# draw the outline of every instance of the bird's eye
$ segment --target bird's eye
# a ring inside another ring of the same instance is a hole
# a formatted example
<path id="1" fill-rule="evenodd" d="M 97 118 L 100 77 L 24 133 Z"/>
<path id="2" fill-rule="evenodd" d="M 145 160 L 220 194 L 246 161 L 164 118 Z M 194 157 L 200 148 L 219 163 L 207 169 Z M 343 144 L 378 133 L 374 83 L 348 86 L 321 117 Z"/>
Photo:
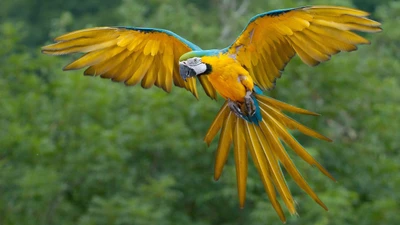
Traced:
<path id="1" fill-rule="evenodd" d="M 194 64 L 196 65 L 201 63 L 201 59 L 199 58 L 194 58 L 193 61 Z"/>

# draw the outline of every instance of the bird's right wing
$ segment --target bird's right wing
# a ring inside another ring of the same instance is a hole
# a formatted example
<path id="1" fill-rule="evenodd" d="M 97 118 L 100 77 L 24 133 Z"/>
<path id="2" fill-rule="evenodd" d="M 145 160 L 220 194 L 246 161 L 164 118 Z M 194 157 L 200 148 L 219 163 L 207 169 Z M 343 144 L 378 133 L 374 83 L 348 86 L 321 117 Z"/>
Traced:
<path id="1" fill-rule="evenodd" d="M 85 53 L 84 55 L 65 67 L 64 70 L 74 70 L 88 67 L 84 72 L 85 75 L 99 76 L 119 82 L 123 82 L 127 85 L 134 85 L 141 83 L 142 88 L 149 88 L 154 85 L 162 88 L 167 92 L 171 91 L 172 83 L 188 90 L 197 98 L 196 78 L 189 78 L 186 83 L 180 76 L 179 71 L 179 57 L 185 53 L 194 50 L 201 50 L 198 46 L 170 31 L 161 29 L 128 27 L 99 27 L 75 31 L 55 38 L 55 44 L 47 45 L 42 48 L 43 53 L 51 55 L 60 55 L 76 53 Z M 205 77 L 199 77 L 200 82 L 208 96 L 212 98 L 216 98 L 216 92 Z"/>

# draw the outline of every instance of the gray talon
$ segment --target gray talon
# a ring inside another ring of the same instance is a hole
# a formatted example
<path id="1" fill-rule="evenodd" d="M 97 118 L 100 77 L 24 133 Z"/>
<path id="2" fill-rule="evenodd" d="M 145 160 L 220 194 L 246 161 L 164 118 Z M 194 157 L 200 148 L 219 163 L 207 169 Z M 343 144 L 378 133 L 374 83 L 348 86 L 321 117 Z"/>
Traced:
<path id="1" fill-rule="evenodd" d="M 243 119 L 245 119 L 243 114 L 240 108 L 240 107 L 239 103 L 236 102 L 229 99 L 228 100 L 228 105 L 230 108 L 232 112 L 233 112 L 239 117 Z"/>
<path id="2" fill-rule="evenodd" d="M 249 116 L 253 116 L 255 114 L 256 108 L 254 102 L 254 101 L 251 97 L 252 92 L 251 91 L 247 91 L 245 97 L 245 104 L 247 112 Z"/>
<path id="3" fill-rule="evenodd" d="M 230 108 L 232 112 L 233 112 L 239 117 L 246 120 L 246 119 L 248 116 L 252 116 L 254 115 L 256 111 L 256 107 L 254 101 L 251 96 L 252 95 L 252 91 L 247 91 L 245 96 L 244 99 L 244 108 L 245 112 L 243 112 L 241 107 L 243 103 L 238 103 L 240 102 L 233 101 L 230 99 L 228 99 L 228 105 Z"/>

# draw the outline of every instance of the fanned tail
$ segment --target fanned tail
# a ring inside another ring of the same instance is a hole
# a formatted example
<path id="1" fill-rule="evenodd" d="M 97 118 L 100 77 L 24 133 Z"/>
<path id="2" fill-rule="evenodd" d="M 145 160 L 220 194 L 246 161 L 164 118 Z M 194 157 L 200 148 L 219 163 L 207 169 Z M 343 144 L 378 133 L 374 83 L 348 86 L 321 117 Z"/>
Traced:
<path id="1" fill-rule="evenodd" d="M 287 221 L 279 202 L 277 200 L 277 191 L 291 214 L 296 214 L 295 202 L 286 183 L 281 168 L 281 164 L 297 184 L 322 207 L 327 210 L 326 206 L 318 197 L 303 178 L 290 158 L 282 143 L 285 142 L 295 153 L 312 166 L 316 166 L 320 171 L 331 179 L 335 180 L 296 140 L 288 131 L 290 129 L 296 129 L 305 134 L 312 137 L 327 141 L 332 140 L 301 124 L 284 114 L 282 111 L 288 111 L 294 113 L 317 116 L 318 114 L 258 94 L 254 95 L 258 103 L 262 119 L 258 124 L 253 122 L 244 120 L 236 116 L 225 103 L 217 115 L 207 133 L 205 139 L 206 144 L 210 144 L 219 131 L 221 131 L 219 142 L 216 155 L 214 179 L 219 180 L 231 146 L 233 144 L 236 169 L 237 184 L 240 206 L 243 207 L 245 202 L 246 190 L 247 169 L 248 165 L 247 153 L 248 149 L 262 180 L 266 192 L 274 208 L 282 221 Z"/>

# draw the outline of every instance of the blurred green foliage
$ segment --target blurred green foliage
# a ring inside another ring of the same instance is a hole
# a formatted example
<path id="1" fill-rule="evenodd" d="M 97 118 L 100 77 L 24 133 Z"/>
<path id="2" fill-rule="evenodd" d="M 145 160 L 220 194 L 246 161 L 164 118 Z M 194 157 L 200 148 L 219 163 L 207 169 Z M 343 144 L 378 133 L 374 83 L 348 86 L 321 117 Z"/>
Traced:
<path id="1" fill-rule="evenodd" d="M 59 225 L 124 224 L 281 224 L 269 203 L 255 169 L 251 166 L 248 181 L 248 195 L 245 209 L 239 209 L 236 191 L 235 169 L 231 157 L 220 181 L 212 181 L 215 142 L 208 148 L 201 140 L 223 101 L 212 101 L 202 94 L 199 102 L 189 93 L 178 88 L 167 94 L 156 88 L 144 90 L 138 87 L 128 88 L 105 80 L 81 76 L 82 71 L 65 73 L 60 70 L 71 59 L 67 57 L 53 57 L 42 55 L 39 47 L 57 35 L 71 30 L 94 26 L 113 25 L 125 25 L 159 27 L 172 30 L 205 48 L 224 47 L 234 40 L 251 16 L 257 13 L 279 8 L 316 4 L 353 5 L 372 11 L 373 17 L 383 23 L 384 32 L 366 36 L 373 44 L 360 47 L 358 51 L 334 56 L 332 60 L 315 68 L 309 68 L 296 58 L 289 64 L 275 90 L 267 94 L 283 101 L 321 113 L 321 118 L 295 117 L 302 122 L 334 139 L 334 143 L 325 143 L 293 133 L 299 140 L 338 179 L 336 184 L 293 156 L 303 174 L 330 209 L 327 213 L 295 186 L 289 177 L 288 182 L 297 201 L 300 216 L 289 217 L 288 224 L 356 224 L 360 225 L 400 224 L 400 175 L 400 133 L 400 54 L 400 2 L 394 1 L 301 0 L 253 0 L 247 5 L 241 5 L 243 1 L 133 0 L 111 1 L 50 1 L 2 0 L 0 12 L 0 156 L 0 224 L 8 225 L 55 224 Z"/>

